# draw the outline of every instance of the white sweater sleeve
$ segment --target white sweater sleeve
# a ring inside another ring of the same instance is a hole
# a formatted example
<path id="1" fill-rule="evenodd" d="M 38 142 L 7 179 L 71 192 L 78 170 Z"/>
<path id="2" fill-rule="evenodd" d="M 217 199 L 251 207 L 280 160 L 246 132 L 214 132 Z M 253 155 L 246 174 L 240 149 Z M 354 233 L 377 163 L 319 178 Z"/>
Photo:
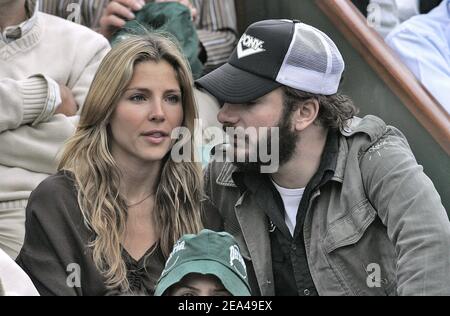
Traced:
<path id="1" fill-rule="evenodd" d="M 77 69 L 73 71 L 72 75 L 67 85 L 71 90 L 78 105 L 81 111 L 93 80 L 98 69 L 103 59 L 110 50 L 110 46 L 107 40 L 101 36 L 96 36 L 88 39 L 82 44 L 89 48 L 89 52 L 81 53 L 74 62 L 78 65 Z"/>
<path id="2" fill-rule="evenodd" d="M 19 81 L 6 78 L 0 79 L 0 133 L 9 130 L 13 130 L 23 125 L 29 124 L 36 125 L 49 119 L 53 114 L 57 105 L 61 104 L 59 85 L 53 80 L 43 75 L 37 74 L 26 79 Z"/>
<path id="3" fill-rule="evenodd" d="M 61 151 L 67 139 L 73 135 L 79 120 L 79 116 L 69 117 L 59 114 L 52 117 L 49 121 L 41 123 L 33 127 L 26 125 L 19 128 L 13 131 L 6 131 L 0 134 L 0 165 L 11 167 L 21 168 L 40 173 L 52 174 L 56 172 L 57 162 L 57 156 Z"/>

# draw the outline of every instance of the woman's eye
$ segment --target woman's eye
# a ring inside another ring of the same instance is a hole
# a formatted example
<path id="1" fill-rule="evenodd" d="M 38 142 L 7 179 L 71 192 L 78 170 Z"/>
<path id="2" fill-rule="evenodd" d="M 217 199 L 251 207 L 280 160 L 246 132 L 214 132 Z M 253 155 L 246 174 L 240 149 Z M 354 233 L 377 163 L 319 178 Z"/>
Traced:
<path id="1" fill-rule="evenodd" d="M 138 102 L 142 102 L 146 100 L 145 96 L 140 94 L 138 95 L 134 95 L 129 98 L 130 101 L 138 103 Z"/>
<path id="2" fill-rule="evenodd" d="M 181 295 L 184 297 L 195 297 L 196 295 L 195 294 L 191 292 L 188 292 Z"/>
<path id="3" fill-rule="evenodd" d="M 171 95 L 166 97 L 167 102 L 171 104 L 176 104 L 180 103 L 181 97 L 177 95 Z"/>

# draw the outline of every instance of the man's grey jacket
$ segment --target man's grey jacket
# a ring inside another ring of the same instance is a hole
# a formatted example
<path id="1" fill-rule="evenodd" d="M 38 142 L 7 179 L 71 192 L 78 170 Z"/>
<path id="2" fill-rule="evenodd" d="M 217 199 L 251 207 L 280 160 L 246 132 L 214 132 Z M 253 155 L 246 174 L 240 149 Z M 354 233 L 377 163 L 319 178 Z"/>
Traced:
<path id="1" fill-rule="evenodd" d="M 311 195 L 303 231 L 309 268 L 319 295 L 450 295 L 450 222 L 434 185 L 417 163 L 404 135 L 375 116 L 368 116 L 362 119 L 356 118 L 339 136 L 339 149 L 335 174 L 331 181 Z M 237 169 L 233 164 L 212 162 L 205 173 L 205 198 L 203 205 L 205 217 L 215 217 L 219 212 L 224 229 L 235 236 L 254 276 L 252 282 L 263 296 L 275 296 L 269 230 L 269 221 L 263 208 L 257 203 L 260 196 L 239 188 L 232 179 Z"/>

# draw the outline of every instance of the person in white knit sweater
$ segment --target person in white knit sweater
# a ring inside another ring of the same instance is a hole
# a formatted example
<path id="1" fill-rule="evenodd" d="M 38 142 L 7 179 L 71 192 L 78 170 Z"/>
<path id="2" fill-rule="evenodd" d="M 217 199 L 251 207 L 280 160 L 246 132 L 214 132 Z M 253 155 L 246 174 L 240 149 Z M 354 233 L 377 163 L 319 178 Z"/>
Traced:
<path id="1" fill-rule="evenodd" d="M 25 209 L 29 195 L 46 177 L 56 172 L 56 156 L 66 140 L 74 131 L 78 118 L 76 114 L 83 103 L 100 62 L 110 49 L 108 42 L 104 37 L 80 25 L 52 16 L 37 11 L 37 0 L 0 0 L 0 248 L 14 259 L 22 246 L 24 235 Z"/>

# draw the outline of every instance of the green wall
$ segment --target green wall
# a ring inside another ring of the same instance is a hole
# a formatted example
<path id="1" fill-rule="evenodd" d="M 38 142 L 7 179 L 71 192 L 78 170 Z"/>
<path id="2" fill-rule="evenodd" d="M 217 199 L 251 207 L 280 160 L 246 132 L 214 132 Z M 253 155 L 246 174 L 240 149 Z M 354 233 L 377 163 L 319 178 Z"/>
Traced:
<path id="1" fill-rule="evenodd" d="M 385 122 L 398 128 L 405 134 L 419 163 L 424 166 L 425 173 L 431 178 L 441 196 L 446 210 L 450 215 L 450 158 L 447 154 L 414 117 L 397 97 L 336 28 L 320 10 L 312 0 L 239 0 L 244 10 L 240 12 L 240 27 L 242 31 L 253 22 L 269 18 L 283 18 L 298 19 L 305 23 L 312 25 L 324 31 L 334 40 L 344 56 L 347 66 L 344 82 L 342 86 L 342 92 L 352 97 L 355 103 L 360 110 L 360 116 L 371 114 L 381 117 Z"/>

